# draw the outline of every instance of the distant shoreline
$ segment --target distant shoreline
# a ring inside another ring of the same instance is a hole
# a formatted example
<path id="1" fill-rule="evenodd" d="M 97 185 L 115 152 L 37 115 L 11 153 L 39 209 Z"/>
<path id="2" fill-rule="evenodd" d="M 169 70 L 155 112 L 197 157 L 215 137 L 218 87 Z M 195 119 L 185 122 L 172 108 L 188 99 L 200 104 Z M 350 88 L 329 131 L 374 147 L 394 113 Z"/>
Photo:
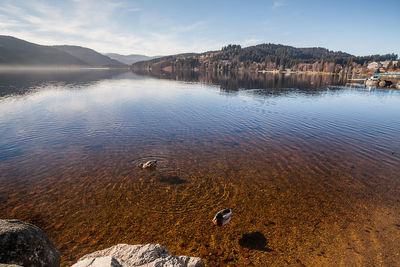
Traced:
<path id="1" fill-rule="evenodd" d="M 339 75 L 339 73 L 330 72 L 326 72 L 310 71 L 288 71 L 270 70 L 259 70 L 256 72 L 261 73 L 269 73 L 280 74 L 278 73 L 285 74 L 316 74 L 333 75 Z"/>
<path id="2" fill-rule="evenodd" d="M 12 66 L 0 65 L 0 71 L 71 71 L 92 70 L 129 70 L 129 67 L 95 67 L 75 66 L 33 66 L 35 65 L 27 66 Z"/>

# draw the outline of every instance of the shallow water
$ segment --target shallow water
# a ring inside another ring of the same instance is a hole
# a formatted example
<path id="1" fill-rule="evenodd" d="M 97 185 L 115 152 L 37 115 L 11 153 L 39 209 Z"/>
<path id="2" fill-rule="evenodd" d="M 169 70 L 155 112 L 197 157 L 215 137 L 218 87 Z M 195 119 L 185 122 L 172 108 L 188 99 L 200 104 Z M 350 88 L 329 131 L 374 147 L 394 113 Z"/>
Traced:
<path id="1" fill-rule="evenodd" d="M 400 265 L 400 118 L 400 91 L 343 87 L 340 82 L 329 76 L 279 76 L 270 74 L 253 77 L 178 76 L 161 79 L 129 73 L 98 71 L 83 72 L 25 73 L 0 73 L 0 217 L 21 219 L 37 225 L 47 233 L 61 252 L 63 265 L 69 265 L 84 254 L 119 243 L 160 243 L 175 254 L 201 256 L 208 265 L 270 264 L 275 265 L 305 264 L 311 265 Z M 232 222 L 221 228 L 214 227 L 210 221 L 221 208 L 233 208 Z M 154 171 L 138 169 L 138 163 L 155 158 L 160 163 Z"/>

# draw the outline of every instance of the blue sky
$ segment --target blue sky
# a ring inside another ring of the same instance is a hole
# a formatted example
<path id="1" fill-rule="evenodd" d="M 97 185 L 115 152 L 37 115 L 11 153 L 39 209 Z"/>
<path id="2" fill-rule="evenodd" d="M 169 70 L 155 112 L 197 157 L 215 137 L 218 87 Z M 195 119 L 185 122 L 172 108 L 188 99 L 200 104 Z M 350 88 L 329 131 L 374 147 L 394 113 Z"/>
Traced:
<path id="1" fill-rule="evenodd" d="M 373 1 L 311 0 L 225 0 L 201 1 L 187 0 L 183 1 L 171 0 L 117 0 L 113 1 L 99 0 L 42 0 L 0 0 L 0 34 L 13 36 L 44 45 L 61 44 L 71 44 L 89 47 L 101 52 L 114 52 L 124 54 L 164 55 L 185 52 L 200 52 L 219 49 L 223 46 L 231 43 L 247 46 L 263 43 L 278 43 L 301 47 L 321 46 L 333 50 L 339 50 L 358 55 L 393 53 L 400 54 L 400 0 Z"/>

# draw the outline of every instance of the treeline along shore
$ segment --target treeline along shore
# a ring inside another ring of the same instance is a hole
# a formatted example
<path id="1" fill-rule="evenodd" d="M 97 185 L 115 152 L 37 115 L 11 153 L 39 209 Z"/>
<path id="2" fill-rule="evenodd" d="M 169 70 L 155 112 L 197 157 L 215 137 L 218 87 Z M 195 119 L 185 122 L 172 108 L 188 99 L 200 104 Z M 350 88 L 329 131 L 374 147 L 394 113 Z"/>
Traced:
<path id="1" fill-rule="evenodd" d="M 325 73 L 346 75 L 353 73 L 360 75 L 365 75 L 379 71 L 384 71 L 389 70 L 396 71 L 400 71 L 400 65 L 398 60 L 398 55 L 394 54 L 360 56 L 356 56 L 340 51 L 331 51 L 327 49 L 318 47 L 306 48 L 298 48 L 277 44 L 262 44 L 243 48 L 239 45 L 228 45 L 217 51 L 211 51 L 199 54 L 193 53 L 173 55 L 159 58 L 147 61 L 138 62 L 132 65 L 132 71 L 161 72 L 178 72 L 184 70 L 222 72 L 282 72 Z"/>

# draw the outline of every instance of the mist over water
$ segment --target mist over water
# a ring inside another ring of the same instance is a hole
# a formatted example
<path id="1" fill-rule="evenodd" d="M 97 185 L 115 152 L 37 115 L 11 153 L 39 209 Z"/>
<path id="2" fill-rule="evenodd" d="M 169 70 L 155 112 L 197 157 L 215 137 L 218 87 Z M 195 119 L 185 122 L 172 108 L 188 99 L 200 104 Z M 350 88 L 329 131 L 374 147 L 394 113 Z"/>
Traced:
<path id="1" fill-rule="evenodd" d="M 366 90 L 361 87 L 345 87 L 339 77 L 309 75 L 241 74 L 234 76 L 189 73 L 157 75 L 153 77 L 119 71 L 89 70 L 64 72 L 0 72 L 0 217 L 16 218 L 33 223 L 44 229 L 61 251 L 64 265 L 68 265 L 84 254 L 119 243 L 160 243 L 176 254 L 200 256 L 210 265 L 218 264 L 221 259 L 229 263 L 242 263 L 249 258 L 256 266 L 265 263 L 282 265 L 300 260 L 307 265 L 338 265 L 337 259 L 344 259 L 346 263 L 368 265 L 400 263 L 400 259 L 394 253 L 399 246 L 398 218 L 399 207 L 400 169 L 400 90 Z M 217 230 L 210 224 L 214 213 L 223 208 L 232 208 L 235 216 L 223 231 Z M 160 162 L 155 172 L 138 169 L 138 163 L 155 158 Z M 244 247 L 252 237 L 260 238 L 263 247 Z M 376 250 L 392 256 L 384 260 L 374 257 Z M 371 246 L 361 246 L 356 240 L 363 238 Z"/>

